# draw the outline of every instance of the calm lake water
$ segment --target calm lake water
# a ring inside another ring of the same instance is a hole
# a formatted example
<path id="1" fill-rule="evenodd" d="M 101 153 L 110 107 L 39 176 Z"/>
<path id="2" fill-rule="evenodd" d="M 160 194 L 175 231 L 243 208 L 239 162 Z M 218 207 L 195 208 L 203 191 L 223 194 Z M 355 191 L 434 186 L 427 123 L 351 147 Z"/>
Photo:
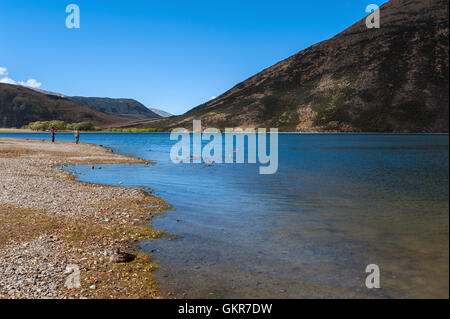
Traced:
<path id="1" fill-rule="evenodd" d="M 279 169 L 275 175 L 258 175 L 258 164 L 175 164 L 170 161 L 169 152 L 175 141 L 171 141 L 168 134 L 134 134 L 96 133 L 81 135 L 81 141 L 108 146 L 116 152 L 136 156 L 155 161 L 156 165 L 148 167 L 141 165 L 102 165 L 103 170 L 91 170 L 86 165 L 68 168 L 80 173 L 80 180 L 116 185 L 123 181 L 123 186 L 148 186 L 175 208 L 155 221 L 155 227 L 177 235 L 176 240 L 162 239 L 142 242 L 142 248 L 153 253 L 161 265 L 157 278 L 164 292 L 173 292 L 175 296 L 191 298 L 266 298 L 314 298 L 391 297 L 398 298 L 436 297 L 449 298 L 449 135 L 317 134 L 279 134 Z M 366 267 L 370 264 L 378 264 L 381 272 L 381 289 L 371 291 L 365 287 Z M 0 137 L 48 138 L 47 134 L 10 134 L 0 133 Z M 59 140 L 73 140 L 72 134 L 56 134 Z"/>

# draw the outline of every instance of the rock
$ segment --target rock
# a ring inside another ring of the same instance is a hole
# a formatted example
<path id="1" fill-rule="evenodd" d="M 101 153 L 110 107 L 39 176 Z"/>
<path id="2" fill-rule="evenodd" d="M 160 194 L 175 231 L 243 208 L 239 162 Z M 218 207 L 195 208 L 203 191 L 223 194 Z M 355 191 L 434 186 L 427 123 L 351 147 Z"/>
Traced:
<path id="1" fill-rule="evenodd" d="M 109 261 L 112 263 L 127 263 L 133 261 L 136 257 L 135 255 L 125 252 L 121 252 L 119 248 L 118 247 L 110 257 Z"/>

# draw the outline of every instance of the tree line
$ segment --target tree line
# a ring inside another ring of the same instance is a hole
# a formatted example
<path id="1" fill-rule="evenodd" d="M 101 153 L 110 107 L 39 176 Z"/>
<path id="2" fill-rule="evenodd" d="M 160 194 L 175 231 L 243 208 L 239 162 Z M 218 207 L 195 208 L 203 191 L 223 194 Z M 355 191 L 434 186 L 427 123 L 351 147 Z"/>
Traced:
<path id="1" fill-rule="evenodd" d="M 98 131 L 101 129 L 93 124 L 94 123 L 89 122 L 67 123 L 63 121 L 57 120 L 51 121 L 40 121 L 32 122 L 27 125 L 22 127 L 24 129 L 29 129 L 37 131 L 47 131 L 53 128 L 60 131 L 72 131 L 77 129 L 81 131 Z"/>
<path id="2" fill-rule="evenodd" d="M 112 132 L 135 133 L 142 133 L 165 132 L 170 131 L 173 129 L 166 130 L 159 128 L 111 128 L 103 130 L 93 124 L 94 123 L 89 122 L 67 123 L 63 121 L 59 120 L 54 120 L 52 121 L 40 121 L 32 122 L 27 125 L 23 126 L 22 129 L 30 129 L 36 131 L 49 131 L 52 127 L 58 131 L 73 131 L 77 129 L 81 131 L 101 131 Z"/>

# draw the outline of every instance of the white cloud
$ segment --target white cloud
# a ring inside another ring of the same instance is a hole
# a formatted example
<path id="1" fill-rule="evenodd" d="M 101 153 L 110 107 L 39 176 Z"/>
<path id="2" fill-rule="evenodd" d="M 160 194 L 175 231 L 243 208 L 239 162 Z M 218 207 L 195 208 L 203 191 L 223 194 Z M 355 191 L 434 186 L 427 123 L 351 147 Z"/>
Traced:
<path id="1" fill-rule="evenodd" d="M 0 66 L 0 76 L 6 76 L 8 75 L 7 68 L 3 67 Z"/>
<path id="2" fill-rule="evenodd" d="M 217 96 L 211 96 L 209 100 L 212 100 L 217 98 Z"/>
<path id="3" fill-rule="evenodd" d="M 17 82 L 21 85 L 33 88 L 38 88 L 43 84 L 35 79 L 31 78 L 29 78 L 26 82 L 22 81 Z"/>
<path id="4" fill-rule="evenodd" d="M 8 71 L 6 67 L 0 67 L 0 83 L 12 84 L 24 86 L 32 88 L 39 88 L 42 84 L 43 83 L 37 81 L 36 79 L 30 78 L 26 81 L 18 81 L 18 82 L 7 76 L 8 75 Z"/>
<path id="5" fill-rule="evenodd" d="M 8 77 L 3 77 L 5 78 L 0 78 L 0 83 L 15 84 L 17 84 L 17 82 L 12 79 Z"/>

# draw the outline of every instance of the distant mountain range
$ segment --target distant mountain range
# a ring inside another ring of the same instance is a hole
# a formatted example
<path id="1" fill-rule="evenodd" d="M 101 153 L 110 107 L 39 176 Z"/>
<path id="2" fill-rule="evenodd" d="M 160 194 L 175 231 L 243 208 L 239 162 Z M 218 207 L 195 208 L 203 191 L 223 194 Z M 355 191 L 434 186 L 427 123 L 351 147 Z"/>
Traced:
<path id="1" fill-rule="evenodd" d="M 67 98 L 77 103 L 86 105 L 101 111 L 115 115 L 121 117 L 133 119 L 150 119 L 161 118 L 160 115 L 152 111 L 137 101 L 132 99 L 114 99 L 110 98 L 88 97 L 73 96 Z"/>
<path id="2" fill-rule="evenodd" d="M 142 118 L 156 118 L 173 116 L 173 114 L 167 112 L 159 109 L 147 107 L 137 101 L 132 99 L 114 98 L 87 97 L 77 96 L 67 96 L 62 94 L 35 88 L 31 88 L 34 90 L 49 95 L 53 95 L 70 99 L 78 103 L 90 106 L 102 111 L 127 118 L 133 118 L 137 119 Z M 149 109 L 152 112 L 148 112 Z"/>
<path id="3" fill-rule="evenodd" d="M 5 84 L 0 83 L 0 127 L 20 127 L 35 121 L 62 120 L 67 123 L 82 122 L 91 122 L 100 127 L 114 127 L 126 125 L 130 120 L 99 111 L 88 106 L 76 103 L 64 97 L 45 94 L 32 89 L 17 85 Z"/>
<path id="4" fill-rule="evenodd" d="M 162 110 L 148 108 L 136 100 L 130 99 L 120 99 L 89 97 L 73 97 L 58 93 L 16 85 L 4 84 L 0 84 L 0 127 L 20 127 L 33 121 L 46 120 L 63 120 L 66 122 L 79 122 L 83 121 L 92 122 L 101 127 L 111 127 L 127 125 L 131 120 L 154 119 L 172 115 Z"/>
<path id="5" fill-rule="evenodd" d="M 449 41 L 448 0 L 393 0 L 380 7 L 381 29 L 368 29 L 363 19 L 336 36 L 306 49 L 242 82 L 217 98 L 198 106 L 184 114 L 166 119 L 134 122 L 131 126 L 168 128 L 181 127 L 192 128 L 192 120 L 201 119 L 204 126 L 220 128 L 231 127 L 276 127 L 283 131 L 396 132 L 449 132 L 449 92 Z"/>
<path id="6" fill-rule="evenodd" d="M 157 114 L 161 117 L 165 118 L 166 117 L 170 117 L 174 115 L 170 113 L 163 110 L 148 107 L 148 109 Z"/>

